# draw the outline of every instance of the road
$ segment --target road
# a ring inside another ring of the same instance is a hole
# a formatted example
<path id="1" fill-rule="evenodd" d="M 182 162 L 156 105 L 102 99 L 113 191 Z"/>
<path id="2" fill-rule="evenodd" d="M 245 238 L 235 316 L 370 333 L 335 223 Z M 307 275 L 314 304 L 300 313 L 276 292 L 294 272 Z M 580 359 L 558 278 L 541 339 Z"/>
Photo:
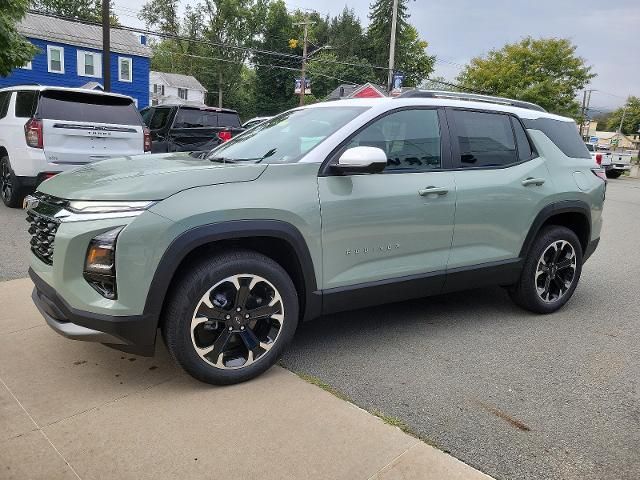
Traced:
<path id="1" fill-rule="evenodd" d="M 585 266 L 580 284 L 572 300 L 563 310 L 551 316 L 536 316 L 515 308 L 501 289 L 484 289 L 328 316 L 302 326 L 283 363 L 292 370 L 316 376 L 350 398 L 357 405 L 403 419 L 416 434 L 467 463 L 499 479 L 640 479 L 640 288 L 640 180 L 622 179 L 610 181 L 605 211 L 605 224 L 599 249 Z M 0 280 L 26 276 L 27 238 L 23 212 L 0 207 L 0 242 Z"/>
<path id="2" fill-rule="evenodd" d="M 539 317 L 516 308 L 501 289 L 482 289 L 325 317 L 302 326 L 283 363 L 287 368 L 318 377 L 350 398 L 358 406 L 401 418 L 416 434 L 467 463 L 499 479 L 640 479 L 640 188 L 640 180 L 622 179 L 610 181 L 605 209 L 606 218 L 599 249 L 585 265 L 580 284 L 572 300 L 559 313 Z"/>

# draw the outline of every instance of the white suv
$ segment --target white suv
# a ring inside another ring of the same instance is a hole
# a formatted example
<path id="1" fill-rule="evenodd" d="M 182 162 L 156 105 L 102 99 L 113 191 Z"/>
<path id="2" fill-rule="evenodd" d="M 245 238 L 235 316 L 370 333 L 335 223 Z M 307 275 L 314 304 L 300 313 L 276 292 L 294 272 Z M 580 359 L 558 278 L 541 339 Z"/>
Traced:
<path id="1" fill-rule="evenodd" d="M 122 95 L 81 89 L 35 86 L 18 86 L 0 89 L 0 195 L 5 205 L 12 207 L 20 207 L 24 195 L 35 188 L 42 181 L 58 173 L 80 165 L 112 157 L 142 154 L 151 150 L 151 139 L 132 98 Z"/>

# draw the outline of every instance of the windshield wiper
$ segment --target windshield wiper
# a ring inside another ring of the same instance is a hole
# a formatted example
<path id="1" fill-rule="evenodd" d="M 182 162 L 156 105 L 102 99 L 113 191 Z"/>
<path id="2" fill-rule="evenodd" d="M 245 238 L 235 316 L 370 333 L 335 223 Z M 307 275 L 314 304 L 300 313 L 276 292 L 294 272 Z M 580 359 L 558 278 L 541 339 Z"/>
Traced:
<path id="1" fill-rule="evenodd" d="M 278 148 L 272 148 L 271 150 L 267 151 L 264 155 L 260 157 L 246 158 L 236 158 L 232 159 L 224 157 L 213 157 L 209 159 L 211 162 L 226 163 L 234 163 L 254 161 L 257 163 L 259 163 L 263 160 L 275 154 Z"/>

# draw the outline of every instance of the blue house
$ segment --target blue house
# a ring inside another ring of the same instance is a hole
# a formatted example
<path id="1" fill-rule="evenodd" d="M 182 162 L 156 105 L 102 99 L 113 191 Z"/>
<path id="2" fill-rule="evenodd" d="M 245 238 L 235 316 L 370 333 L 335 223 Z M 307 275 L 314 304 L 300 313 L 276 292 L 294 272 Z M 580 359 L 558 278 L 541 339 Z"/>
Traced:
<path id="1" fill-rule="evenodd" d="M 102 88 L 103 77 L 102 66 L 102 30 L 100 26 L 84 24 L 37 14 L 27 14 L 18 26 L 19 32 L 40 49 L 32 61 L 20 68 L 14 69 L 9 76 L 0 79 L 0 87 L 24 84 L 34 84 L 69 87 Z M 149 87 L 151 50 L 146 44 L 146 38 L 129 31 L 113 28 L 111 32 L 111 91 L 133 97 L 140 109 L 149 105 Z"/>

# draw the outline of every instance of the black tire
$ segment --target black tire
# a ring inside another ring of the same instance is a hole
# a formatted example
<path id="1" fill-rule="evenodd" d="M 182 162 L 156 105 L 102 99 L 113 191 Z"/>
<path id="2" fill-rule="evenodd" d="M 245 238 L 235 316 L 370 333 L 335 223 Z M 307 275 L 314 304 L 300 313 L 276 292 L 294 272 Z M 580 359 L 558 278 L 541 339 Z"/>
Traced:
<path id="1" fill-rule="evenodd" d="M 172 285 L 162 316 L 162 333 L 169 352 L 177 363 L 193 377 L 206 383 L 221 385 L 239 383 L 258 376 L 275 364 L 293 337 L 298 323 L 299 307 L 295 286 L 283 268 L 273 260 L 253 250 L 230 250 L 191 264 Z M 256 320 L 252 328 L 250 320 L 244 320 L 244 315 L 269 307 L 278 295 L 281 302 L 274 304 L 284 309 L 283 315 L 276 314 Z M 196 344 L 203 339 L 211 338 L 211 345 L 200 345 L 200 348 L 214 348 L 216 344 L 231 345 L 230 352 L 240 356 L 225 359 L 226 350 L 218 357 L 215 348 L 211 353 L 201 356 L 196 349 Z M 240 291 L 227 279 L 241 276 L 237 282 L 247 288 L 244 302 L 239 303 Z M 209 321 L 192 329 L 197 317 L 205 316 Z M 250 350 L 247 335 L 261 343 L 254 345 L 255 354 Z M 250 291 L 247 280 L 256 277 L 262 278 Z M 267 306 L 256 292 L 257 287 L 269 301 Z M 246 356 L 244 365 L 233 365 L 242 355 Z M 203 304 L 205 294 L 211 303 L 211 308 Z M 236 308 L 241 303 L 244 310 L 236 315 Z M 275 324 L 279 324 L 278 333 L 274 335 Z M 211 319 L 223 317 L 228 319 L 219 321 Z M 261 346 L 269 344 L 270 349 L 266 350 Z M 242 327 L 237 322 L 246 322 Z M 196 311 L 207 314 L 196 315 Z M 264 334 L 265 329 L 272 335 Z M 233 304 L 228 304 L 233 296 Z M 274 320 L 279 315 L 282 320 Z M 253 363 L 246 364 L 250 358 Z M 235 331 L 228 331 L 228 326 Z"/>
<path id="2" fill-rule="evenodd" d="M 615 179 L 619 178 L 622 174 L 622 172 L 621 171 L 613 170 L 607 170 L 606 173 L 607 178 Z"/>
<path id="3" fill-rule="evenodd" d="M 23 189 L 18 178 L 14 173 L 11 167 L 8 156 L 0 157 L 0 195 L 4 204 L 8 207 L 13 208 L 22 208 L 22 201 L 24 197 L 23 193 Z"/>
<path id="4" fill-rule="evenodd" d="M 509 290 L 510 297 L 518 306 L 535 313 L 547 314 L 557 311 L 570 299 L 578 283 L 581 274 L 583 253 L 579 239 L 573 231 L 563 226 L 550 225 L 541 230 L 532 245 L 526 258 L 519 281 Z M 569 260 L 570 248 L 564 245 L 560 258 L 550 258 L 558 249 L 553 246 L 562 245 L 563 241 L 569 243 L 575 257 L 575 266 L 565 266 Z M 570 277 L 570 284 L 562 294 L 562 286 L 566 287 Z M 543 253 L 548 257 L 543 264 L 542 257 Z M 538 288 L 545 290 L 540 294 Z M 544 299 L 545 291 L 547 299 Z"/>

